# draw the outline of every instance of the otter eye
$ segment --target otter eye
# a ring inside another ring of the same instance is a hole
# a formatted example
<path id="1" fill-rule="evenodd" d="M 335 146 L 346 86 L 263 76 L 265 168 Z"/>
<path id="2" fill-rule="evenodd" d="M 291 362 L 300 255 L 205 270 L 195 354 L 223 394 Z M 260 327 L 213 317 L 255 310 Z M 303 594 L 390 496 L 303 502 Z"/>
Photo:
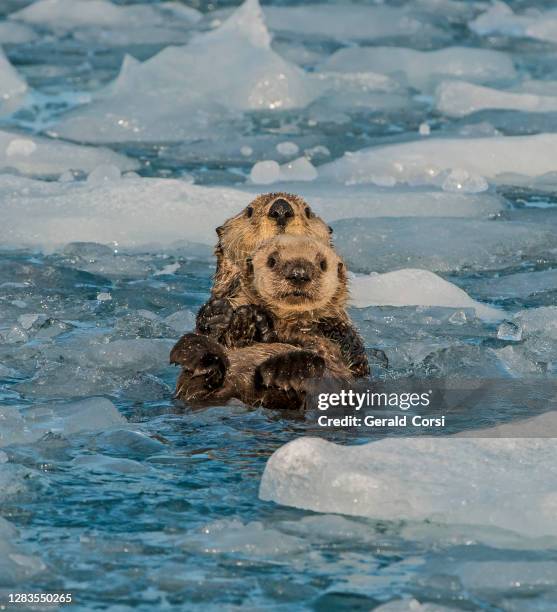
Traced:
<path id="1" fill-rule="evenodd" d="M 320 262 L 320 268 L 324 273 L 327 269 L 327 263 L 326 259 L 322 259 Z"/>
<path id="2" fill-rule="evenodd" d="M 252 206 L 248 206 L 246 209 L 246 216 L 249 218 L 251 218 L 253 215 L 254 210 Z"/>
<path id="3" fill-rule="evenodd" d="M 276 258 L 272 255 L 268 257 L 267 262 L 267 266 L 272 269 L 273 268 L 275 267 L 276 263 Z"/>
<path id="4" fill-rule="evenodd" d="M 305 208 L 305 213 L 307 218 L 311 218 L 312 214 L 312 212 L 310 208 L 308 207 Z"/>

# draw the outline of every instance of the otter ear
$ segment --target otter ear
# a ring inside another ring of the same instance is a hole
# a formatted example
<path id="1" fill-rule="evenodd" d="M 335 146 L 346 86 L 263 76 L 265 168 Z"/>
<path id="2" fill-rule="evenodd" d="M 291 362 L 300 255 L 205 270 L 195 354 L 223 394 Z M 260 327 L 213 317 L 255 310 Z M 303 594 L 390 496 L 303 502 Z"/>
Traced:
<path id="1" fill-rule="evenodd" d="M 331 235 L 333 234 L 333 228 L 330 226 L 328 226 L 328 230 L 330 236 Z"/>
<path id="2" fill-rule="evenodd" d="M 220 226 L 216 228 L 216 232 L 219 239 L 221 239 L 224 233 L 224 226 Z"/>
<path id="3" fill-rule="evenodd" d="M 345 266 L 343 262 L 339 261 L 337 267 L 338 275 L 339 279 L 344 280 L 342 281 L 346 280 L 346 271 Z"/>

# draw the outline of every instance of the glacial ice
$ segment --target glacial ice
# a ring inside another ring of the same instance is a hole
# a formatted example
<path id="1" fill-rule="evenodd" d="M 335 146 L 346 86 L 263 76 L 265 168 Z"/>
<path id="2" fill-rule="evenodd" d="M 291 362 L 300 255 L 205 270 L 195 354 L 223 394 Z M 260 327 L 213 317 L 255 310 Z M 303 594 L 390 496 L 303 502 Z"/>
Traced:
<path id="1" fill-rule="evenodd" d="M 524 258 L 546 257 L 553 262 L 557 245 L 557 236 L 552 229 L 533 223 L 447 218 L 405 218 L 364 219 L 360 218 L 339 220 L 333 223 L 335 245 L 346 260 L 350 270 L 363 273 L 384 272 L 406 267 L 421 268 L 436 272 L 447 272 L 467 270 L 494 270 L 521 264 Z"/>
<path id="2" fill-rule="evenodd" d="M 530 536 L 556 536 L 557 530 L 554 515 L 557 498 L 557 440 L 528 438 L 505 439 L 489 438 L 391 438 L 356 446 L 341 446 L 321 439 L 302 437 L 279 448 L 267 462 L 260 486 L 260 499 L 319 512 L 331 512 L 383 520 L 424 521 L 435 523 L 498 527 Z"/>
<path id="3" fill-rule="evenodd" d="M 466 80 L 475 83 L 492 83 L 503 82 L 513 79 L 516 75 L 512 60 L 507 54 L 495 50 L 458 47 L 450 47 L 433 51 L 420 51 L 399 47 L 353 47 L 342 49 L 332 54 L 319 68 L 326 71 L 351 72 L 374 72 L 400 79 L 403 83 L 423 91 L 431 91 L 439 81 L 450 78 Z"/>
<path id="4" fill-rule="evenodd" d="M 183 47 L 168 47 L 145 62 L 124 65 L 115 85 L 108 85 L 96 101 L 69 113 L 55 126 L 54 131 L 66 138 L 90 142 L 167 141 L 191 140 L 209 135 L 219 135 L 222 139 L 223 129 L 217 122 L 236 117 L 239 112 L 254 110 L 292 109 L 306 106 L 320 94 L 323 87 L 318 80 L 282 58 L 271 47 L 271 37 L 264 24 L 258 0 L 247 0 L 220 27 L 207 33 L 199 34 Z"/>
<path id="5" fill-rule="evenodd" d="M 9 114 L 15 111 L 21 104 L 28 89 L 27 84 L 10 63 L 6 57 L 0 46 L 0 116 Z"/>
<path id="6" fill-rule="evenodd" d="M 90 172 L 102 165 L 114 165 L 122 171 L 132 170 L 138 167 L 138 163 L 125 156 L 101 147 L 87 147 L 26 134 L 4 131 L 0 130 L 0 170 L 14 169 L 23 174 L 41 176 L 57 176 L 68 170 L 81 170 L 85 172 Z"/>
<path id="7" fill-rule="evenodd" d="M 451 176 L 459 175 L 459 191 L 483 191 L 481 181 L 484 177 L 493 182 L 513 184 L 525 177 L 538 177 L 557 170 L 557 162 L 553 154 L 557 146 L 557 134 L 548 133 L 529 136 L 478 138 L 429 138 L 407 143 L 372 147 L 353 152 L 348 152 L 341 158 L 320 167 L 319 172 L 321 177 L 347 184 L 378 183 L 388 177 L 396 183 L 404 183 L 412 185 L 434 185 L 442 187 Z"/>
<path id="8" fill-rule="evenodd" d="M 36 35 L 32 28 L 24 24 L 0 22 L 0 45 L 13 44 L 19 44 L 28 42 L 36 38 Z"/>
<path id="9" fill-rule="evenodd" d="M 0 447 L 4 447 L 17 444 L 29 444 L 38 440 L 46 434 L 51 432 L 66 435 L 89 431 L 101 431 L 114 426 L 122 425 L 126 420 L 108 399 L 97 397 L 63 404 L 51 404 L 37 405 L 21 411 L 14 407 L 8 406 L 0 407 Z"/>
<path id="10" fill-rule="evenodd" d="M 474 308 L 478 317 L 488 320 L 498 320 L 504 317 L 503 312 L 474 300 L 463 290 L 432 272 L 420 269 L 402 269 L 382 274 L 366 275 L 355 275 L 350 278 L 350 286 L 351 304 L 356 307 L 363 308 L 373 305 L 409 306 L 439 306 L 459 308 Z"/>
<path id="11" fill-rule="evenodd" d="M 150 246 L 169 247 L 186 241 L 212 246 L 216 239 L 214 228 L 243 209 L 261 188 L 237 189 L 222 187 L 204 187 L 173 179 L 135 178 L 107 181 L 47 182 L 3 174 L 0 178 L 0 208 L 4 221 L 0 229 L 0 239 L 6 247 L 34 246 L 51 249 L 65 245 L 69 242 L 97 243 L 119 248 L 134 248 Z M 501 199 L 491 194 L 480 195 L 440 192 L 430 190 L 386 189 L 369 186 L 342 187 L 336 184 L 322 184 L 315 181 L 308 183 L 276 183 L 272 188 L 299 192 L 329 223 L 347 216 L 370 217 L 484 217 L 502 210 Z M 113 250 L 105 249 L 105 254 L 91 253 L 90 262 L 83 261 L 84 269 L 110 276 L 134 273 L 129 262 L 120 270 L 121 260 L 114 261 Z M 442 230 L 443 235 L 454 226 L 449 221 L 448 228 Z M 388 224 L 388 220 L 380 220 L 380 224 Z M 358 229 L 354 232 L 357 237 L 362 230 Z M 41 170 L 56 170 L 45 166 Z M 430 255 L 424 244 L 424 254 Z M 520 239 L 515 231 L 512 238 Z M 157 219 L 156 227 L 151 221 Z"/>
<path id="12" fill-rule="evenodd" d="M 506 91 L 478 85 L 461 81 L 447 81 L 440 84 L 436 90 L 436 108 L 450 117 L 462 117 L 472 113 L 487 109 L 510 110 L 529 112 L 557 112 L 557 96 L 550 96 L 538 95 L 533 93 Z"/>
<path id="13" fill-rule="evenodd" d="M 114 46 L 121 46 L 139 44 L 160 44 L 183 43 L 189 38 L 188 29 L 199 21 L 203 15 L 197 10 L 175 2 L 163 2 L 151 5 L 134 5 L 120 6 L 105 0 L 40 0 L 10 15 L 15 27 L 23 27 L 18 22 L 51 29 L 56 32 L 71 32 L 76 39 L 101 42 L 105 45 Z"/>
<path id="14" fill-rule="evenodd" d="M 487 217 L 503 210 L 503 202 L 497 195 L 489 193 L 474 194 L 442 191 L 429 188 L 409 188 L 401 185 L 394 188 L 376 186 L 371 184 L 346 186 L 328 182 L 314 181 L 310 183 L 288 184 L 275 183 L 273 189 L 279 191 L 294 191 L 306 199 L 315 211 L 329 222 L 348 217 L 366 218 L 371 217 Z"/>
<path id="15" fill-rule="evenodd" d="M 488 9 L 469 23 L 470 29 L 479 35 L 497 34 L 514 37 L 528 37 L 550 42 L 557 42 L 557 10 L 553 9 L 544 12 L 540 11 L 532 11 L 522 14 L 517 14 L 505 3 L 499 0 L 494 0 Z"/>
<path id="16" fill-rule="evenodd" d="M 269 29 L 312 37 L 329 38 L 343 41 L 350 40 L 365 40 L 382 39 L 390 37 L 422 35 L 430 37 L 440 34 L 440 30 L 433 25 L 424 14 L 402 7 L 353 5 L 330 5 L 325 12 L 322 5 L 318 4 L 305 3 L 301 6 L 265 6 L 264 13 Z"/>

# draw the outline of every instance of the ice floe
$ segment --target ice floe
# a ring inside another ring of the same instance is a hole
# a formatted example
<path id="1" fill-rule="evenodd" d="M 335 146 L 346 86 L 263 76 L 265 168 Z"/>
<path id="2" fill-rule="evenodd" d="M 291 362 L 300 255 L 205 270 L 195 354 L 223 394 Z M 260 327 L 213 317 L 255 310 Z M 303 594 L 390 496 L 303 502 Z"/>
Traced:
<path id="1" fill-rule="evenodd" d="M 375 305 L 408 306 L 439 306 L 459 308 L 471 308 L 475 310 L 478 317 L 488 320 L 496 320 L 504 318 L 503 312 L 474 300 L 463 290 L 432 272 L 420 269 L 402 269 L 387 273 L 363 276 L 359 275 L 351 277 L 350 286 L 351 304 L 359 308 Z"/>
<path id="2" fill-rule="evenodd" d="M 333 223 L 335 244 L 347 262 L 349 269 L 361 272 L 385 272 L 408 267 L 420 268 L 438 272 L 470 270 L 495 270 L 518 265 L 528 258 L 544 258 L 554 262 L 557 245 L 557 235 L 551 227 L 529 223 L 468 219 L 442 218 L 406 218 L 364 219 L 343 219 Z"/>
<path id="3" fill-rule="evenodd" d="M 267 462 L 260 486 L 260 499 L 319 512 L 331 512 L 387 520 L 428 521 L 436 523 L 493 526 L 532 536 L 557 535 L 557 526 L 554 520 L 555 506 L 557 502 L 557 440 L 528 438 L 505 439 L 487 438 L 392 438 L 357 446 L 342 446 L 319 439 L 305 437 L 293 441 L 278 449 Z"/>
<path id="4" fill-rule="evenodd" d="M 129 5 L 121 6 L 105 0 L 40 0 L 10 15 L 10 19 L 42 28 L 47 28 L 56 32 L 71 32 L 73 37 L 83 40 L 100 42 L 107 46 L 120 46 L 138 44 L 165 44 L 185 42 L 189 36 L 188 29 L 199 21 L 203 15 L 197 10 L 175 2 L 163 2 L 151 5 Z M 15 22 L 15 27 L 21 26 Z"/>
<path id="5" fill-rule="evenodd" d="M 308 3 L 301 6 L 269 6 L 264 9 L 266 20 L 270 28 L 274 30 L 313 37 L 320 37 L 341 40 L 369 40 L 403 36 L 437 36 L 442 32 L 433 25 L 426 15 L 407 7 L 369 6 L 354 4 L 330 5 L 324 11 L 322 5 Z"/>
<path id="6" fill-rule="evenodd" d="M 19 44 L 31 41 L 37 36 L 32 28 L 24 24 L 4 22 L 0 22 L 0 45 L 11 44 Z"/>
<path id="7" fill-rule="evenodd" d="M 138 167 L 138 163 L 123 155 L 101 147 L 88 147 L 27 134 L 4 131 L 0 130 L 0 170 L 14 169 L 23 174 L 41 176 L 58 176 L 69 170 L 80 170 L 88 173 L 93 172 L 100 166 L 109 165 L 121 171 L 129 171 Z"/>
<path id="8" fill-rule="evenodd" d="M 28 89 L 27 84 L 10 63 L 6 57 L 0 46 L 0 115 L 8 114 L 15 111 L 21 104 Z"/>
<path id="9" fill-rule="evenodd" d="M 538 95 L 534 93 L 507 91 L 476 85 L 471 83 L 454 81 L 456 82 L 442 82 L 436 90 L 436 108 L 450 117 L 460 117 L 486 109 L 511 110 L 530 112 L 557 112 L 557 96 Z"/>
<path id="10" fill-rule="evenodd" d="M 240 189 L 198 186 L 182 180 L 145 178 L 117 178 L 118 171 L 116 167 L 110 173 L 102 166 L 94 170 L 87 181 L 48 182 L 8 175 L 0 175 L 0 211 L 4 220 L 0 232 L 2 244 L 9 247 L 33 246 L 50 250 L 71 242 L 96 243 L 121 248 L 166 247 L 185 242 L 213 245 L 216 239 L 215 227 L 244 208 L 261 188 Z M 295 183 L 295 191 L 306 197 L 313 208 L 329 222 L 349 217 L 484 217 L 502 210 L 502 202 L 497 196 L 437 192 L 428 190 L 386 189 L 364 186 L 345 188 L 335 185 L 320 185 L 316 183 Z M 386 229 L 389 221 L 384 219 L 371 226 L 370 242 L 364 244 L 367 225 L 360 218 L 350 236 L 354 241 L 344 237 L 344 224 L 340 230 L 339 246 L 351 257 L 359 261 L 358 249 L 366 249 L 373 244 L 380 262 L 388 245 L 390 232 L 376 237 L 374 227 Z M 83 258 L 84 269 L 110 276 L 119 273 L 120 261 L 114 261 L 110 248 L 104 255 L 97 250 Z M 420 248 L 414 235 L 410 243 L 401 247 L 401 252 L 416 250 L 415 261 L 420 257 L 419 248 L 425 261 L 436 255 L 423 242 Z M 463 228 L 447 220 L 434 229 L 440 237 L 454 234 L 457 244 Z M 454 251 L 469 258 L 476 248 L 475 257 L 488 256 L 485 245 L 480 241 L 477 246 Z M 505 233 L 506 226 L 502 231 L 505 237 L 510 235 L 526 248 L 526 230 Z M 60 171 L 64 164 L 57 168 L 46 166 L 40 168 L 41 172 Z M 505 240 L 494 232 L 494 239 L 497 246 Z M 406 230 L 402 230 L 402 237 L 415 225 L 412 220 Z M 543 235 L 533 230 L 532 241 Z M 465 226 L 472 234 L 480 228 Z M 439 244 L 440 254 L 448 249 Z M 130 270 L 125 266 L 121 272 L 128 274 Z M 27 169 L 38 172 L 38 165 Z"/>
<path id="11" fill-rule="evenodd" d="M 557 135 L 548 133 L 528 136 L 477 138 L 429 138 L 407 143 L 373 147 L 354 152 L 348 152 L 341 158 L 320 167 L 319 174 L 324 178 L 351 184 L 367 183 L 384 184 L 386 180 L 413 185 L 435 185 L 450 191 L 477 192 L 487 189 L 486 180 L 511 184 L 557 171 L 557 161 L 553 154 L 557 146 Z"/>
<path id="12" fill-rule="evenodd" d="M 441 80 L 450 78 L 461 79 L 476 83 L 504 82 L 514 78 L 516 73 L 512 60 L 507 54 L 496 50 L 457 47 L 450 47 L 433 51 L 421 51 L 399 47 L 353 47 L 342 49 L 336 52 L 320 65 L 320 70 L 346 72 L 374 72 L 391 76 L 417 89 L 429 91 Z"/>
<path id="13" fill-rule="evenodd" d="M 144 63 L 127 63 L 114 86 L 109 86 L 97 101 L 74 111 L 61 120 L 53 130 L 64 137 L 89 142 L 164 141 L 191 140 L 198 137 L 218 134 L 221 139 L 224 133 L 219 121 L 232 118 L 240 111 L 286 109 L 304 107 L 317 97 L 323 88 L 319 81 L 297 66 L 286 61 L 270 48 L 271 38 L 264 24 L 261 9 L 257 0 L 248 0 L 220 26 L 211 32 L 199 34 L 188 44 L 182 47 L 168 47 Z"/>
<path id="14" fill-rule="evenodd" d="M 542 11 L 534 9 L 521 14 L 516 14 L 506 3 L 495 0 L 488 9 L 469 23 L 470 29 L 480 35 L 499 34 L 514 37 L 527 37 L 550 42 L 557 42 L 557 10 Z"/>
<path id="15" fill-rule="evenodd" d="M 7 406 L 0 407 L 0 446 L 4 447 L 15 444 L 29 444 L 39 439 L 48 433 L 55 433 L 67 435 L 88 431 L 101 431 L 117 425 L 121 425 L 127 421 L 109 400 L 102 398 L 89 398 L 80 401 L 63 404 L 50 404 L 38 405 L 21 411 L 15 407 Z"/>

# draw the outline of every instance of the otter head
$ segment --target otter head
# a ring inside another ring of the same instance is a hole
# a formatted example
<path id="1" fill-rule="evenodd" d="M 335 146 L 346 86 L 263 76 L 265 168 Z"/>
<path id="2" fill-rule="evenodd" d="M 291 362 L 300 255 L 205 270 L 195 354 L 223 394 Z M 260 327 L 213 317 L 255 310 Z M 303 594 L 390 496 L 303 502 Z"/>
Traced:
<path id="1" fill-rule="evenodd" d="M 240 213 L 227 221 L 217 229 L 219 240 L 216 252 L 240 267 L 245 258 L 253 253 L 258 246 L 265 241 L 278 235 L 293 235 L 309 237 L 329 245 L 332 230 L 323 220 L 313 213 L 310 207 L 301 197 L 283 192 L 263 194 L 257 197 Z"/>
<path id="2" fill-rule="evenodd" d="M 346 306 L 347 292 L 347 282 L 344 264 L 339 257 L 328 245 L 313 239 L 299 236 L 281 235 L 267 241 L 258 248 L 252 257 L 246 259 L 244 276 L 250 289 L 271 311 L 280 316 L 308 311 L 325 311 L 329 314 L 336 309 L 342 309 Z"/>

